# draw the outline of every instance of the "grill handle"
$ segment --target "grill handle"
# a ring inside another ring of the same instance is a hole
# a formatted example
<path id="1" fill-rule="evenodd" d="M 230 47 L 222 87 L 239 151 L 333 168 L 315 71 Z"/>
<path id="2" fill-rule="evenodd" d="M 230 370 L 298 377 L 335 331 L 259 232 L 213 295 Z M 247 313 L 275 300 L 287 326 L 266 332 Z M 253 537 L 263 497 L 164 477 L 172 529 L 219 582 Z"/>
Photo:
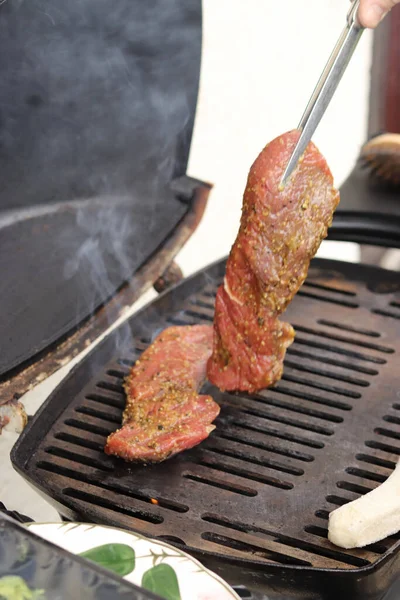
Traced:
<path id="1" fill-rule="evenodd" d="M 395 215 L 372 213 L 342 212 L 338 211 L 335 216 L 331 227 L 328 233 L 328 240 L 343 241 L 375 246 L 400 249 L 400 218 Z"/>

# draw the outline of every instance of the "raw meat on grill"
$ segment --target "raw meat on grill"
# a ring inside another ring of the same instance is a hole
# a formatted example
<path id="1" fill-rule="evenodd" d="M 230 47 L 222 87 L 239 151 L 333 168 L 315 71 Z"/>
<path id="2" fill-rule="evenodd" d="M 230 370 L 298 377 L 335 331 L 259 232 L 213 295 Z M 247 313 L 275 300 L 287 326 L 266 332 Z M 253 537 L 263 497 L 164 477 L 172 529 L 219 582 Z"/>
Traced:
<path id="1" fill-rule="evenodd" d="M 225 278 L 217 293 L 215 310 L 213 352 L 208 362 L 207 371 L 209 380 L 222 390 L 239 390 L 253 392 L 272 385 L 282 377 L 284 354 L 296 335 L 291 325 L 278 319 L 305 280 L 310 262 L 326 235 L 339 200 L 339 194 L 333 185 L 333 179 L 325 160 L 314 145 L 310 143 L 291 178 L 282 190 L 279 184 L 299 134 L 296 130 L 280 136 L 265 147 L 251 168 L 244 195 L 240 229 L 227 263 Z"/>
<path id="2" fill-rule="evenodd" d="M 116 455 L 128 461 L 149 462 L 161 462 L 177 453 L 195 446 L 208 437 L 215 427 L 212 423 L 219 413 L 219 407 L 209 395 L 198 395 L 198 390 L 206 376 L 206 364 L 212 350 L 212 326 L 204 325 L 170 327 L 162 332 L 136 362 L 125 382 L 127 402 L 123 417 L 122 428 L 111 434 L 108 438 L 105 450 L 107 454 Z"/>

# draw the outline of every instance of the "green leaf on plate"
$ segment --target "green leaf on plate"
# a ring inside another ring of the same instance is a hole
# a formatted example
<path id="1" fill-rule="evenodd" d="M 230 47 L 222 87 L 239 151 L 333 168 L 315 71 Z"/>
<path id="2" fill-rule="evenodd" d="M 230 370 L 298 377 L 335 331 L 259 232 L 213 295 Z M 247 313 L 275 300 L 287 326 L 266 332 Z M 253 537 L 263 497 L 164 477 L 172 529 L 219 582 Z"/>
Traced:
<path id="1" fill-rule="evenodd" d="M 135 550 L 126 544 L 110 543 L 90 549 L 80 554 L 81 557 L 88 559 L 103 567 L 112 571 L 121 576 L 129 575 L 135 568 Z"/>
<path id="2" fill-rule="evenodd" d="M 181 600 L 178 580 L 175 572 L 173 568 L 167 564 L 160 564 L 153 567 L 144 573 L 141 582 L 142 587 L 161 596 L 166 600 Z"/>

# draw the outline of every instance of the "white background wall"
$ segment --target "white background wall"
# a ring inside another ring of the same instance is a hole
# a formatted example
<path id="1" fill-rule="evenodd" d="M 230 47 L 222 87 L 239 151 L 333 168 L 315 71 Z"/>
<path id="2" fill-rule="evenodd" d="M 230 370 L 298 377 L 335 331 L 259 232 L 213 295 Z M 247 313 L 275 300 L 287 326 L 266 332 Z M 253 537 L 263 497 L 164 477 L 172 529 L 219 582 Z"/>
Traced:
<path id="1" fill-rule="evenodd" d="M 237 231 L 243 191 L 249 167 L 265 144 L 280 133 L 296 127 L 310 95 L 345 22 L 349 0 L 204 0 L 204 45 L 200 95 L 189 169 L 190 174 L 215 184 L 204 220 L 195 234 L 181 253 L 178 260 L 186 275 L 228 253 Z M 314 139 L 327 158 L 338 185 L 349 173 L 365 136 L 369 75 L 371 36 L 366 34 L 318 131 Z M 12 470 L 8 457 L 16 435 L 6 431 L 0 437 L 0 480 L 1 500 L 12 509 L 21 511 L 40 521 L 58 519 L 57 513 Z M 68 365 L 22 398 L 30 415 L 36 410 L 73 365 Z M 151 292 L 144 297 L 133 310 L 152 297 Z M 349 249 L 344 257 L 349 259 Z"/>
<path id="2" fill-rule="evenodd" d="M 215 184 L 205 217 L 198 231 L 182 252 L 178 260 L 186 274 L 228 253 L 238 228 L 242 196 L 249 167 L 265 144 L 278 135 L 297 126 L 310 95 L 342 30 L 350 4 L 347 0 L 203 0 L 204 12 L 203 56 L 200 94 L 189 168 L 190 174 Z M 338 186 L 350 172 L 366 133 L 372 34 L 368 31 L 364 35 L 335 96 L 313 140 L 327 159 Z"/>

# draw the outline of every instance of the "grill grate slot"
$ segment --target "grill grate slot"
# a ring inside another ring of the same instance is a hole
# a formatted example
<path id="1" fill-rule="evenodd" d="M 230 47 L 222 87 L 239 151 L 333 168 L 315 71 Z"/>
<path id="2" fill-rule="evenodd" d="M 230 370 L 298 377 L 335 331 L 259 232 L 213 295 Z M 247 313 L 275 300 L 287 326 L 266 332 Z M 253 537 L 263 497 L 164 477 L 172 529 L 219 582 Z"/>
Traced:
<path id="1" fill-rule="evenodd" d="M 326 548 L 307 542 L 258 527 L 236 521 L 230 521 L 224 518 L 214 515 L 206 513 L 201 516 L 202 520 L 221 526 L 225 528 L 245 533 L 258 533 L 272 538 L 281 545 L 298 550 L 304 550 L 312 560 L 311 554 L 315 554 L 326 557 L 335 561 L 341 562 L 360 567 L 370 563 L 368 560 L 350 555 L 340 551 Z"/>
<path id="2" fill-rule="evenodd" d="M 131 359 L 123 358 L 117 360 L 117 363 L 122 366 L 125 366 L 130 368 L 134 365 L 136 361 Z"/>
<path id="3" fill-rule="evenodd" d="M 167 535 L 163 535 L 161 536 L 156 536 L 154 539 L 162 541 L 167 543 L 181 545 L 185 545 L 185 543 L 182 539 L 175 536 Z"/>
<path id="4" fill-rule="evenodd" d="M 263 558 L 269 561 L 277 562 L 283 564 L 288 564 L 302 566 L 311 564 L 306 561 L 289 557 L 286 555 L 275 552 L 269 551 L 259 546 L 254 545 L 232 538 L 210 532 L 204 532 L 201 536 L 204 540 L 220 545 L 240 551 L 245 553 L 249 553 L 253 556 Z"/>
<path id="5" fill-rule="evenodd" d="M 317 319 L 317 323 L 324 326 L 336 329 L 369 337 L 379 338 L 381 335 L 379 332 L 362 329 L 362 328 L 340 323 L 324 319 Z"/>
<path id="6" fill-rule="evenodd" d="M 261 449 L 276 454 L 289 457 L 290 458 L 305 462 L 311 462 L 315 459 L 312 455 L 301 452 L 275 446 L 266 442 L 257 442 L 252 440 L 241 438 L 239 433 L 235 433 L 235 436 L 225 432 L 218 434 L 213 433 L 213 439 L 218 438 L 247 446 Z"/>
<path id="7" fill-rule="evenodd" d="M 400 314 L 392 312 L 392 311 L 380 309 L 372 309 L 372 313 L 385 317 L 396 319 L 400 319 Z"/>
<path id="8" fill-rule="evenodd" d="M 106 483 L 104 480 L 100 481 L 93 476 L 82 472 L 82 471 L 66 467 L 59 464 L 55 465 L 45 460 L 38 462 L 39 468 L 68 478 L 76 481 L 83 482 L 95 487 L 117 493 L 122 496 L 158 506 L 165 509 L 180 513 L 184 513 L 188 511 L 189 507 L 183 504 L 163 498 L 156 498 L 142 493 L 136 490 L 127 489 L 123 486 L 116 483 Z"/>
<path id="9" fill-rule="evenodd" d="M 212 301 L 206 298 L 204 298 L 198 297 L 200 298 L 195 298 L 190 300 L 190 305 L 201 308 L 204 308 L 208 310 L 214 310 L 214 301 Z"/>
<path id="10" fill-rule="evenodd" d="M 168 326 L 183 326 L 190 325 L 194 323 L 192 319 L 187 319 L 180 317 L 172 317 L 166 320 L 166 322 Z"/>
<path id="11" fill-rule="evenodd" d="M 361 393 L 350 390 L 336 386 L 320 383 L 316 381 L 302 377 L 293 375 L 292 374 L 284 373 L 281 380 L 305 385 L 312 388 L 317 389 L 350 398 L 356 399 L 361 398 Z"/>
<path id="12" fill-rule="evenodd" d="M 105 472 L 110 472 L 114 470 L 113 464 L 107 464 L 103 461 L 84 455 L 62 448 L 51 446 L 45 449 L 45 452 L 48 454 L 71 460 L 78 464 L 86 465 Z"/>
<path id="13" fill-rule="evenodd" d="M 374 376 L 378 374 L 377 370 L 353 364 L 346 363 L 335 359 L 318 356 L 304 352 L 293 347 L 290 347 L 286 350 L 288 355 L 296 356 L 300 358 L 307 359 L 325 364 L 342 368 L 354 371 L 368 375 L 372 375 Z"/>
<path id="14" fill-rule="evenodd" d="M 125 506 L 121 506 L 113 502 L 92 494 L 71 488 L 63 488 L 63 493 L 67 496 L 74 499 L 83 501 L 95 506 L 99 506 L 115 512 L 119 513 L 154 524 L 160 524 L 164 521 L 163 517 L 143 511 L 131 509 Z"/>
<path id="15" fill-rule="evenodd" d="M 85 398 L 104 405 L 108 407 L 112 406 L 119 409 L 123 409 L 125 406 L 125 398 L 121 397 L 117 398 L 109 396 L 104 396 L 99 394 L 95 394 L 87 394 Z"/>
<path id="16" fill-rule="evenodd" d="M 293 346 L 300 345 L 304 345 L 313 348 L 326 351 L 356 359 L 381 365 L 386 364 L 387 361 L 381 357 L 377 357 L 339 347 L 337 346 L 325 344 L 317 341 L 307 339 L 300 336 L 296 336 L 296 340 Z"/>
<path id="17" fill-rule="evenodd" d="M 238 450 L 234 451 L 225 448 L 217 447 L 210 447 L 208 444 L 207 451 L 243 461 L 262 466 L 296 476 L 301 476 L 305 473 L 303 469 L 288 466 L 271 460 L 266 458 L 265 459 L 261 459 L 255 456 L 252 456 Z"/>
<path id="18" fill-rule="evenodd" d="M 338 341 L 342 343 L 354 345 L 364 348 L 387 354 L 393 354 L 395 349 L 384 346 L 363 341 L 358 340 L 354 338 L 346 337 L 326 332 L 322 330 L 317 329 L 313 329 L 299 325 L 294 325 L 295 329 L 300 332 L 316 336 L 319 338 L 329 339 L 334 341 Z"/>
<path id="19" fill-rule="evenodd" d="M 104 446 L 104 444 L 94 442 L 88 439 L 81 438 L 77 436 L 72 435 L 65 432 L 56 433 L 54 437 L 59 440 L 67 442 L 70 444 L 79 446 L 85 448 L 102 451 Z"/>
<path id="20" fill-rule="evenodd" d="M 390 454 L 394 454 L 400 456 L 400 449 L 388 444 L 377 441 L 371 440 L 369 440 L 365 442 L 365 446 L 369 447 L 374 449 L 381 450 Z"/>
<path id="21" fill-rule="evenodd" d="M 306 280 L 303 284 L 302 288 L 306 287 L 329 292 L 340 295 L 343 295 L 349 297 L 356 297 L 357 295 L 355 292 L 344 289 L 334 287 L 323 284 L 317 283 L 312 281 Z"/>
<path id="22" fill-rule="evenodd" d="M 213 322 L 213 312 L 209 311 L 199 310 L 193 310 L 189 309 L 185 311 L 185 314 L 195 322 L 199 320 L 200 319 L 205 320 L 203 321 Z"/>
<path id="23" fill-rule="evenodd" d="M 247 396 L 248 400 L 256 399 L 263 404 L 287 410 L 296 413 L 305 415 L 334 423 L 339 423 L 343 422 L 343 417 L 331 414 L 330 414 L 314 409 L 292 404 L 288 402 L 281 401 L 271 397 L 268 393 L 254 394 L 253 397 Z"/>
<path id="24" fill-rule="evenodd" d="M 219 282 L 214 286 L 206 286 L 202 291 L 202 296 L 206 298 L 208 298 L 214 303 L 218 287 L 222 284 L 223 279 Z"/>
<path id="25" fill-rule="evenodd" d="M 285 417 L 284 416 L 268 414 L 259 410 L 247 409 L 238 409 L 238 411 L 250 415 L 263 419 L 270 421 L 288 425 L 297 428 L 316 433 L 322 435 L 326 436 L 330 436 L 334 434 L 333 429 L 312 424 L 312 423 L 307 422 Z"/>
<path id="26" fill-rule="evenodd" d="M 121 422 L 121 416 L 106 413 L 94 408 L 87 406 L 82 406 L 75 408 L 75 412 L 82 414 L 89 415 L 106 422 L 110 422 L 115 423 L 119 426 Z"/>
<path id="27" fill-rule="evenodd" d="M 346 469 L 346 473 L 350 474 L 363 479 L 368 479 L 373 481 L 375 482 L 382 483 L 388 478 L 381 475 L 364 469 L 360 469 L 355 467 L 349 467 Z"/>
<path id="28" fill-rule="evenodd" d="M 348 308 L 355 309 L 359 308 L 359 304 L 352 301 L 339 298 L 330 297 L 306 291 L 304 289 L 300 289 L 297 293 L 298 296 L 307 298 L 328 303 L 330 303 Z"/>
<path id="29" fill-rule="evenodd" d="M 128 375 L 129 371 L 128 369 L 123 370 L 112 369 L 110 369 L 106 371 L 107 375 L 120 379 L 123 379 Z"/>
<path id="30" fill-rule="evenodd" d="M 304 528 L 306 532 L 316 536 L 324 539 L 328 539 L 328 530 L 325 528 L 312 525 L 313 526 L 307 526 Z M 385 546 L 381 544 L 372 544 L 367 547 L 368 551 L 378 554 L 384 554 L 387 550 Z"/>
<path id="31" fill-rule="evenodd" d="M 239 484 L 232 484 L 220 481 L 212 477 L 204 477 L 190 473 L 185 473 L 183 477 L 192 481 L 238 494 L 253 497 L 257 496 L 257 491 L 253 489 L 243 486 Z"/>
<path id="32" fill-rule="evenodd" d="M 337 506 L 342 506 L 350 502 L 351 501 L 350 499 L 339 496 L 333 494 L 326 496 L 326 501 L 331 504 L 333 504 Z"/>
<path id="33" fill-rule="evenodd" d="M 123 388 L 122 384 L 116 384 L 111 382 L 103 381 L 99 381 L 96 385 L 96 387 L 110 391 L 119 393 L 123 394 Z"/>
<path id="34" fill-rule="evenodd" d="M 322 442 L 316 441 L 302 437 L 299 435 L 295 435 L 288 432 L 280 431 L 269 427 L 261 428 L 250 424 L 237 421 L 232 423 L 239 428 L 260 433 L 263 433 L 269 436 L 288 441 L 297 443 L 301 445 L 316 449 L 320 449 L 324 448 L 324 444 Z"/>
<path id="35" fill-rule="evenodd" d="M 399 440 L 400 440 L 400 433 L 397 432 L 386 428 L 384 428 L 379 427 L 374 429 L 374 432 L 378 434 L 392 439 Z"/>
<path id="36" fill-rule="evenodd" d="M 400 425 L 400 418 L 390 415 L 385 415 L 383 418 L 383 420 L 389 423 Z"/>
<path id="37" fill-rule="evenodd" d="M 359 461 L 378 466 L 389 469 L 394 470 L 396 463 L 392 461 L 382 459 L 374 456 L 363 454 L 357 454 L 356 457 Z"/>
<path id="38" fill-rule="evenodd" d="M 364 495 L 370 492 L 374 488 L 369 488 L 361 485 L 346 481 L 340 481 L 336 484 L 339 489 L 344 489 L 344 490 L 352 492 L 358 495 Z"/>
<path id="39" fill-rule="evenodd" d="M 294 486 L 291 482 L 282 481 L 276 478 L 270 477 L 261 473 L 242 468 L 226 461 L 222 462 L 216 460 L 212 457 L 203 458 L 198 461 L 199 464 L 210 469 L 236 476 L 253 481 L 264 484 L 284 490 L 292 490 Z"/>
<path id="40" fill-rule="evenodd" d="M 329 518 L 329 511 L 325 510 L 318 510 L 314 513 L 316 517 L 324 520 L 328 520 Z"/>
<path id="41" fill-rule="evenodd" d="M 75 419 L 70 418 L 65 421 L 65 424 L 71 427 L 75 428 L 79 430 L 97 434 L 102 435 L 106 437 L 114 430 L 114 425 L 107 428 L 87 421 L 82 421 Z"/>
<path id="42" fill-rule="evenodd" d="M 289 367 L 294 370 L 321 376 L 324 377 L 341 381 L 355 385 L 364 387 L 368 387 L 370 385 L 368 381 L 361 379 L 357 379 L 353 377 L 339 374 L 322 369 L 314 367 L 310 367 L 296 363 L 287 360 L 285 364 Z"/>
<path id="43" fill-rule="evenodd" d="M 349 411 L 353 408 L 351 405 L 342 401 L 336 400 L 332 400 L 324 396 L 318 396 L 310 393 L 306 391 L 301 392 L 296 389 L 292 387 L 286 387 L 280 383 L 272 389 L 271 387 L 270 393 L 277 393 L 296 398 L 301 399 L 321 405 L 342 410 Z"/>

